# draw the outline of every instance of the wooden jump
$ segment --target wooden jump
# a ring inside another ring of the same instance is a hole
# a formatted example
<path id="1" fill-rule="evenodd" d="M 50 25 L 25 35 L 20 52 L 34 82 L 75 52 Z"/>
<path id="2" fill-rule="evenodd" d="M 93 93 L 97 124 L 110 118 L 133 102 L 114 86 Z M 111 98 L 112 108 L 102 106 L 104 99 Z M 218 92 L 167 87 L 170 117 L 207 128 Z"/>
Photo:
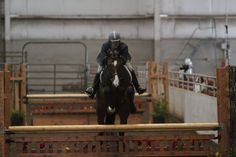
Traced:
<path id="1" fill-rule="evenodd" d="M 178 131 L 182 130 L 187 131 L 191 131 L 212 130 L 218 130 L 220 127 L 218 123 L 171 123 L 167 124 L 139 124 L 119 125 L 70 125 L 40 126 L 9 126 L 9 127 L 8 131 L 16 133 L 35 132 L 39 133 L 40 132 L 44 133 L 47 132 L 87 132 L 85 133 L 92 132 L 121 132 L 119 131 L 126 132 L 143 132 L 150 131 L 148 132 L 156 131 L 154 132 L 171 131 Z"/>
<path id="2" fill-rule="evenodd" d="M 218 74 L 223 81 L 219 81 L 221 89 L 217 87 L 218 104 L 219 110 L 218 116 L 219 123 L 184 123 L 150 124 L 112 125 L 64 125 L 42 126 L 10 126 L 10 105 L 9 101 L 11 100 L 10 93 L 10 73 L 6 75 L 2 75 L 2 82 L 0 78 L 0 84 L 7 82 L 3 89 L 0 91 L 0 95 L 3 103 L 0 103 L 0 111 L 1 109 L 0 120 L 3 125 L 2 131 L 3 133 L 0 137 L 0 156 L 8 157 L 10 153 L 17 157 L 48 156 L 85 156 L 89 157 L 112 156 L 143 156 L 145 157 L 156 156 L 214 156 L 220 150 L 216 149 L 221 146 L 220 155 L 224 156 L 224 152 L 228 146 L 229 134 L 228 136 L 229 128 L 227 119 L 228 107 L 224 106 L 230 104 L 224 100 L 229 99 L 228 94 L 228 79 L 224 77 L 228 74 L 228 69 L 224 69 L 223 73 Z M 69 110 L 73 111 L 77 108 L 69 108 L 77 105 L 84 107 L 82 101 L 86 100 L 91 101 L 85 94 L 48 94 L 38 95 L 33 94 L 25 95 L 21 96 L 27 99 L 22 106 L 31 105 L 41 105 L 40 102 L 49 102 L 57 105 L 57 108 L 61 106 L 66 102 L 70 102 L 71 104 L 66 104 L 65 111 Z M 157 97 L 157 95 L 163 93 L 156 88 L 157 81 L 153 79 L 149 86 L 154 88 L 148 92 L 152 94 L 152 99 L 147 93 L 136 96 L 146 102 Z M 121 137 L 112 134 L 107 136 L 97 136 L 97 132 L 129 132 Z M 168 100 L 168 72 L 164 78 L 166 87 L 164 91 L 166 100 Z M 42 114 L 46 110 L 52 109 L 50 105 L 45 107 L 37 108 L 38 112 Z M 210 131 L 209 134 L 198 134 L 198 131 Z M 213 141 L 221 137 L 218 144 Z M 56 113 L 54 113 L 49 115 L 47 121 Z M 151 110 L 146 113 L 151 117 Z M 221 125 L 225 128 L 219 129 Z M 157 71 L 153 67 L 153 72 Z"/>
<path id="3" fill-rule="evenodd" d="M 28 125 L 70 125 L 97 124 L 96 117 L 96 99 L 90 99 L 86 94 L 78 93 L 69 93 L 67 94 L 29 94 L 25 96 L 25 101 L 28 106 L 27 114 L 26 117 L 26 121 Z M 135 103 L 137 107 L 137 112 L 135 115 L 131 115 L 130 120 L 129 118 L 129 123 L 133 124 L 140 123 L 151 123 L 152 119 L 152 99 L 151 94 L 145 93 L 140 95 L 136 94 L 135 99 Z"/>

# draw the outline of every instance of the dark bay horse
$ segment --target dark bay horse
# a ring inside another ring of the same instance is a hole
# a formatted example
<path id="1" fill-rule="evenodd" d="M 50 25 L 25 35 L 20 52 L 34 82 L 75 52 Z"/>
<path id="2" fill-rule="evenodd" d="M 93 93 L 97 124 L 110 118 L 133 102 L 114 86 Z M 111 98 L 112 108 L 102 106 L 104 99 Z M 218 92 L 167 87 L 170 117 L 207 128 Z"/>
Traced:
<path id="1" fill-rule="evenodd" d="M 104 69 L 101 73 L 100 78 L 100 84 L 99 89 L 96 94 L 97 106 L 96 105 L 97 116 L 97 120 L 98 124 L 114 124 L 115 122 L 115 115 L 118 114 L 120 119 L 120 124 L 127 124 L 127 120 L 130 112 L 130 97 L 132 93 L 133 87 L 131 83 L 132 81 L 132 77 L 128 69 L 122 62 L 121 58 L 112 56 L 108 58 L 107 66 Z"/>

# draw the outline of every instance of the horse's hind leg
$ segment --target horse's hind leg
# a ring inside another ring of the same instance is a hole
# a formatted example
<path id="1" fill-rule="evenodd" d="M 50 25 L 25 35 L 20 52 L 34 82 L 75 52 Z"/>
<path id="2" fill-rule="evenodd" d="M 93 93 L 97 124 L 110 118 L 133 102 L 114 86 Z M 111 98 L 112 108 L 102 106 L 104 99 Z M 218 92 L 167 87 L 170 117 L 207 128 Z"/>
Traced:
<path id="1" fill-rule="evenodd" d="M 100 105 L 96 105 L 98 106 L 96 111 L 97 117 L 97 122 L 99 125 L 103 125 L 104 124 L 105 112 L 105 110 L 101 107 L 105 105 L 101 104 L 98 104 Z M 104 135 L 104 132 L 100 132 L 99 131 L 98 136 L 100 136 Z"/>
<path id="2" fill-rule="evenodd" d="M 120 120 L 120 124 L 127 124 L 127 120 L 129 115 L 129 111 L 125 111 L 127 112 L 122 112 L 119 114 Z M 121 136 L 124 136 L 124 132 L 119 132 L 120 137 Z"/>

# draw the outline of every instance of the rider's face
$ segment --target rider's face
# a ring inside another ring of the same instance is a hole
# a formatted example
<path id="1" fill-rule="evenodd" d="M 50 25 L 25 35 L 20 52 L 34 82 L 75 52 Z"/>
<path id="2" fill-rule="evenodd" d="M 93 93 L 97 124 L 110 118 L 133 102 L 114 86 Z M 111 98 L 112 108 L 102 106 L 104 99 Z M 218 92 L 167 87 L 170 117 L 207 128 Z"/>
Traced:
<path id="1" fill-rule="evenodd" d="M 114 41 L 116 42 L 111 42 L 111 48 L 114 49 L 118 48 L 119 44 L 119 41 Z"/>

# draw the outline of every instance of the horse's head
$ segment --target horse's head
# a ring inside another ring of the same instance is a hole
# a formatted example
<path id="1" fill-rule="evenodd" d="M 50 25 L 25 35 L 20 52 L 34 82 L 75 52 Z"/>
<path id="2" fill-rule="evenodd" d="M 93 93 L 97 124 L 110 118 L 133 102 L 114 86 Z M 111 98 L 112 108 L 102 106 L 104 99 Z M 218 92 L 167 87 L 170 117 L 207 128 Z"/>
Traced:
<path id="1" fill-rule="evenodd" d="M 124 68 L 126 71 L 125 71 L 127 74 L 127 69 L 124 66 L 124 62 L 121 57 L 120 57 L 116 54 L 112 54 L 112 55 L 108 57 L 107 63 L 107 67 L 106 67 L 108 75 L 109 75 L 109 80 L 111 81 L 112 85 L 112 86 L 117 87 L 120 85 L 120 82 L 122 78 L 123 72 L 124 74 Z"/>

